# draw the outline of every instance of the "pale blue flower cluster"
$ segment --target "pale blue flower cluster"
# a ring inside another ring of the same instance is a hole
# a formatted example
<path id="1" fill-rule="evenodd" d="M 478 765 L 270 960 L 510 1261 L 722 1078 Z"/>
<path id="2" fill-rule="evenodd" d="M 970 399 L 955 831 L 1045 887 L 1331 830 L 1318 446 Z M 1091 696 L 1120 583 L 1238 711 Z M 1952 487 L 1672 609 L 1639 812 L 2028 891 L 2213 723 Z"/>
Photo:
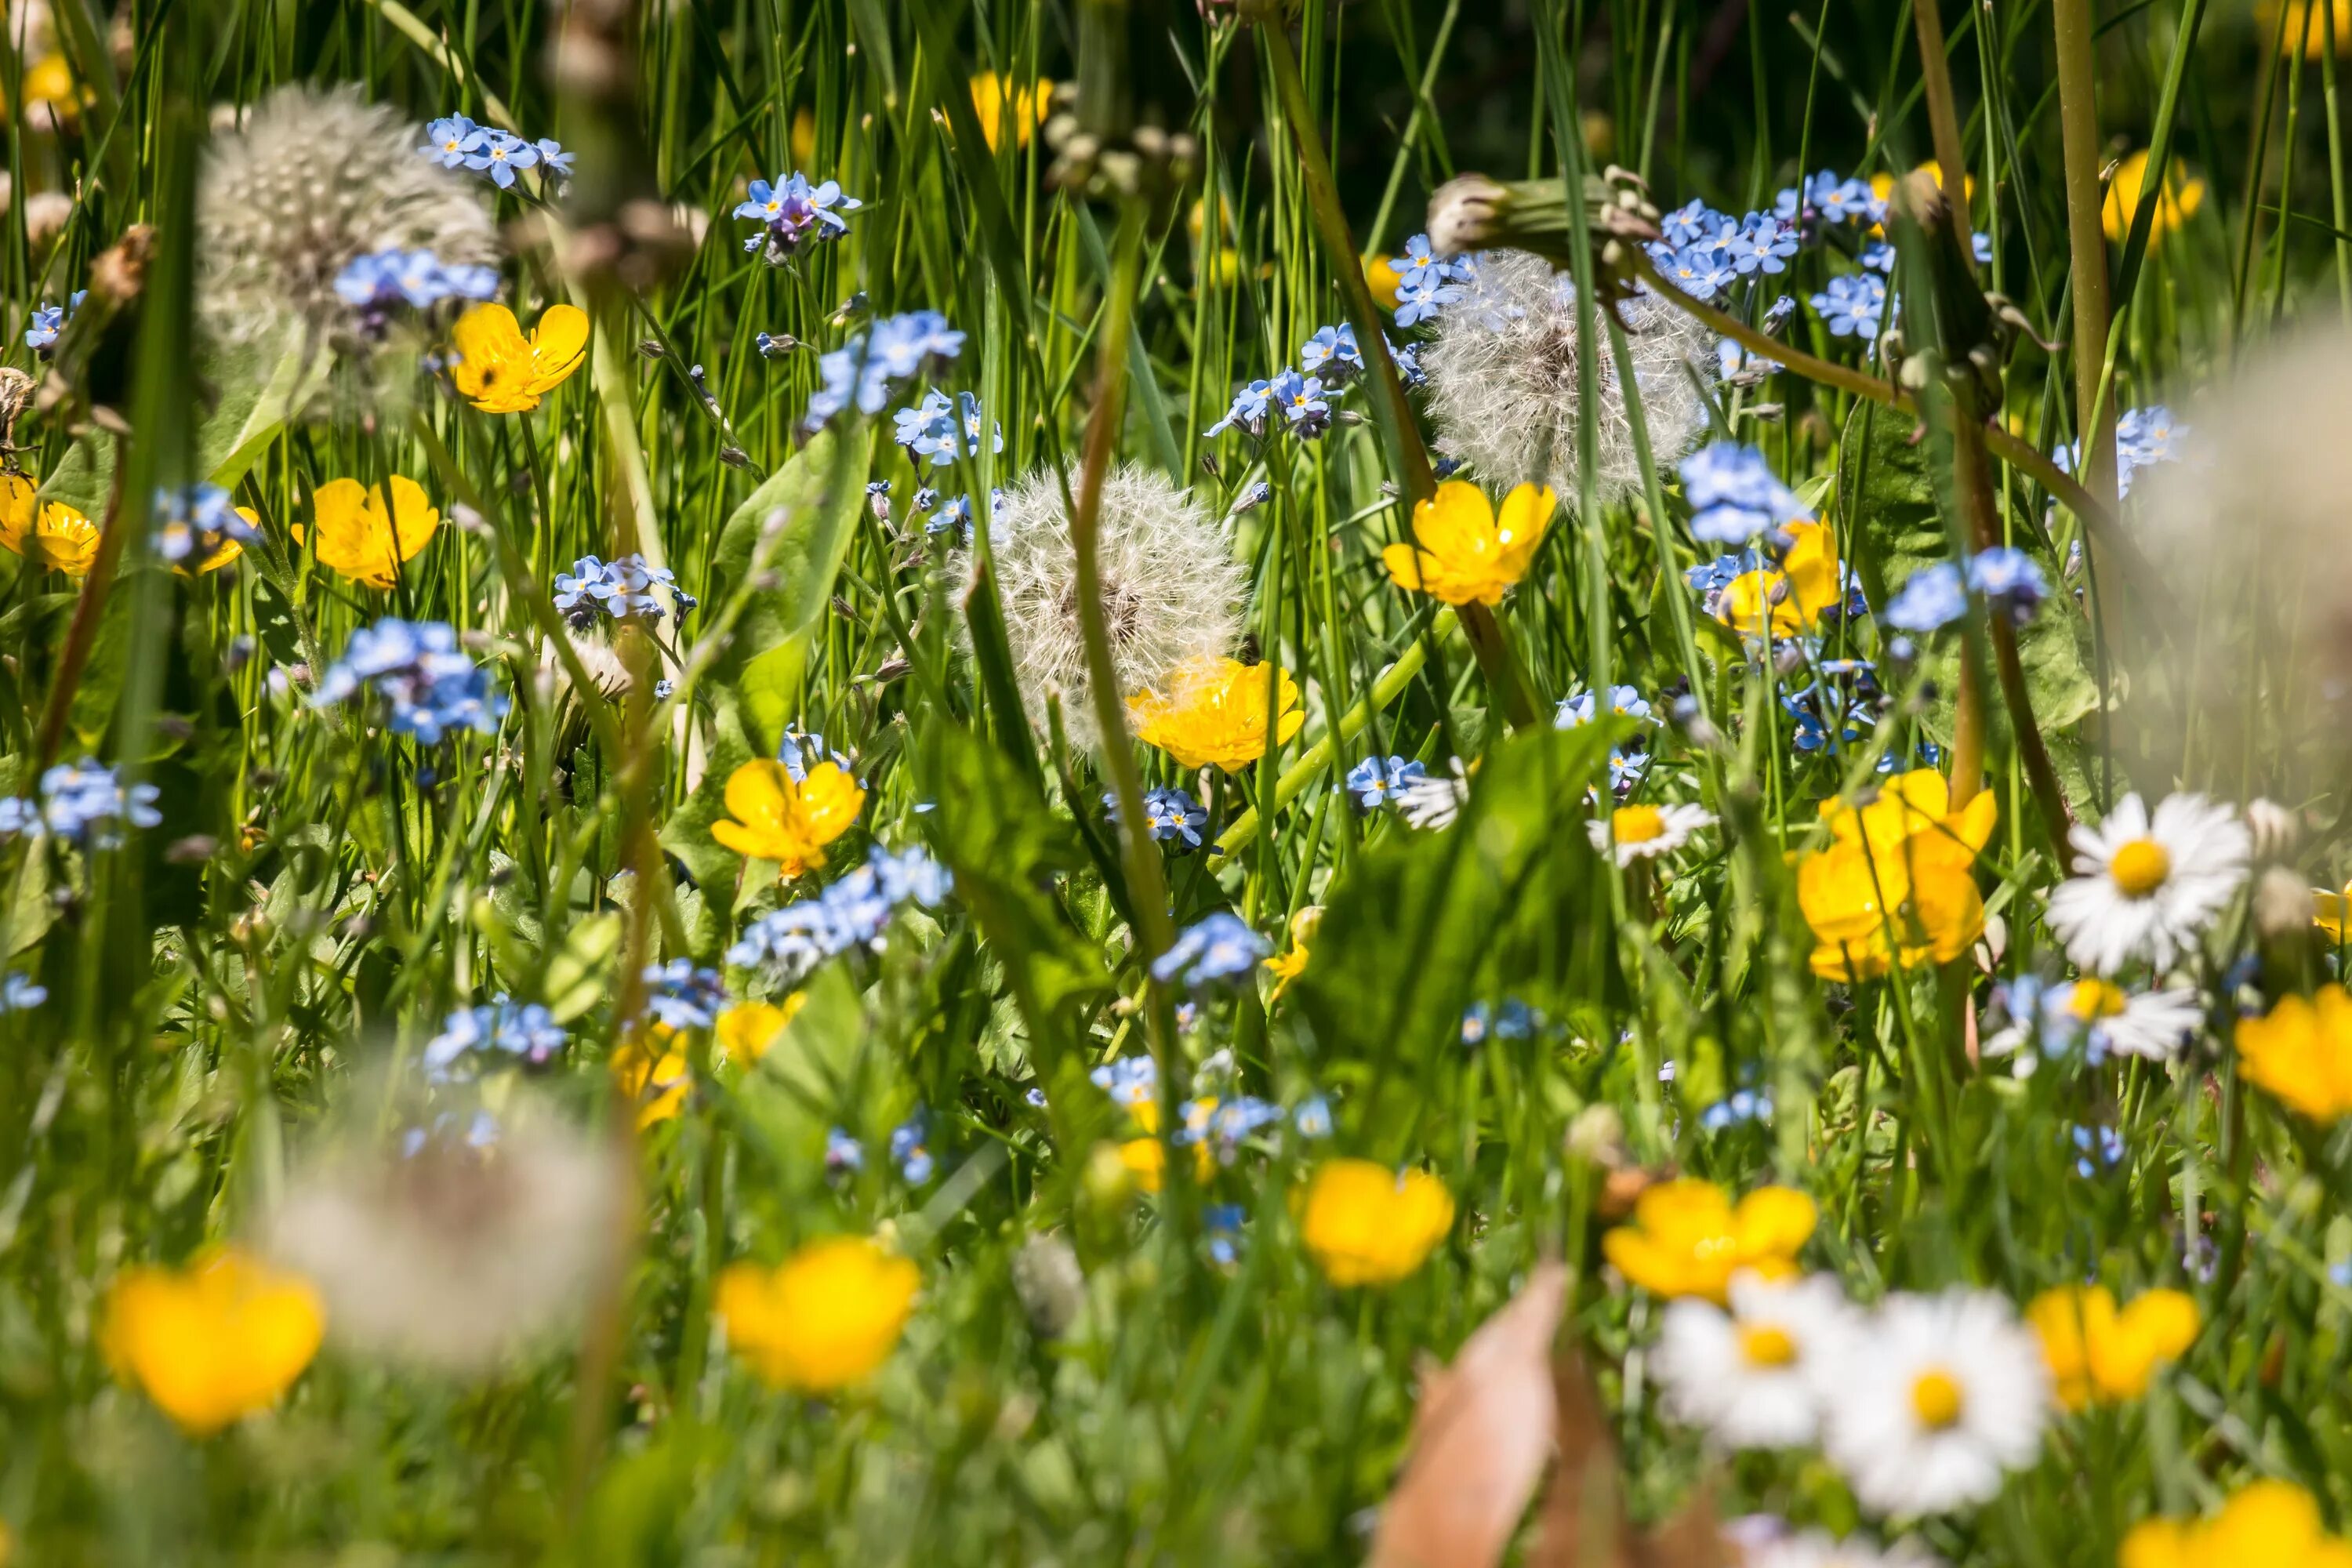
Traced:
<path id="1" fill-rule="evenodd" d="M 877 320 L 866 332 L 853 335 L 841 347 L 820 357 L 821 388 L 810 400 L 805 424 L 813 431 L 852 406 L 863 416 L 877 415 L 887 403 L 893 383 L 909 379 L 929 367 L 943 365 L 960 353 L 967 334 L 950 328 L 942 313 L 926 310 Z"/>
<path id="2" fill-rule="evenodd" d="M 87 290 L 79 290 L 72 293 L 67 305 L 62 307 L 46 303 L 29 312 L 27 328 L 24 335 L 26 344 L 45 359 L 50 354 L 60 334 L 87 295 Z"/>
<path id="3" fill-rule="evenodd" d="M 1396 319 L 1399 327 L 1411 326 L 1437 314 L 1442 308 L 1463 298 L 1465 285 L 1475 279 L 1475 263 L 1465 258 L 1436 256 L 1427 234 L 1417 234 L 1407 239 L 1403 253 L 1391 260 L 1398 275 Z"/>
<path id="4" fill-rule="evenodd" d="M 1998 546 L 1977 552 L 1968 563 L 1968 586 L 1985 596 L 1990 605 L 2008 616 L 2014 624 L 2021 626 L 2030 621 L 2050 592 L 2050 585 L 2038 563 L 2022 550 L 2008 546 Z"/>
<path id="5" fill-rule="evenodd" d="M 1825 291 L 1812 295 L 1809 300 L 1833 337 L 1854 336 L 1866 342 L 1874 341 L 1880 332 L 1887 299 L 1886 282 L 1874 272 L 1833 276 L 1828 281 Z"/>
<path id="6" fill-rule="evenodd" d="M 1185 1101 L 1180 1108 L 1181 1127 L 1171 1141 L 1181 1146 L 1210 1142 L 1221 1160 L 1231 1162 L 1243 1141 L 1259 1129 L 1284 1121 L 1284 1112 L 1279 1106 L 1254 1096 L 1240 1095 L 1228 1100 L 1197 1100 Z"/>
<path id="7" fill-rule="evenodd" d="M 1944 561 L 1915 571 L 1887 604 L 1880 618 L 1887 626 L 1916 636 L 1927 635 L 1961 618 L 1967 611 L 1967 587 L 1958 566 Z"/>
<path id="8" fill-rule="evenodd" d="M 1236 391 L 1224 416 L 1205 432 L 1212 437 L 1236 427 L 1253 438 L 1264 438 L 1278 412 L 1282 428 L 1305 439 L 1319 438 L 1336 419 L 1330 402 L 1366 369 L 1352 323 L 1321 327 L 1300 346 L 1298 368 L 1285 365 L 1271 378 L 1252 381 Z M 1401 350 L 1383 338 L 1383 345 L 1396 362 L 1401 378 L 1407 385 L 1419 385 L 1426 379 L 1411 347 Z"/>
<path id="9" fill-rule="evenodd" d="M 1270 952 L 1266 941 L 1232 912 L 1220 910 L 1210 914 L 1181 931 L 1171 947 L 1150 964 L 1151 978 L 1164 984 L 1181 983 L 1197 991 L 1220 982 L 1234 980 L 1252 974 Z"/>
<path id="10" fill-rule="evenodd" d="M 153 784 L 139 784 L 125 792 L 115 771 L 86 757 L 78 764 L 55 764 L 42 773 L 38 785 L 39 804 L 21 797 L 0 798 L 0 838 L 46 832 L 62 840 L 100 848 L 113 848 L 122 841 L 121 824 L 152 828 L 163 820 L 155 806 L 160 793 Z"/>
<path id="11" fill-rule="evenodd" d="M 769 971 L 786 984 L 796 981 L 823 960 L 858 948 L 877 949 L 894 915 L 908 902 L 927 910 L 936 908 L 952 889 L 952 876 L 919 846 L 898 852 L 874 847 L 866 862 L 812 897 L 763 915 L 751 924 L 725 956 L 731 966 Z"/>
<path id="12" fill-rule="evenodd" d="M 934 1160 L 928 1148 L 928 1113 L 919 1105 L 908 1119 L 891 1131 L 888 1142 L 888 1158 L 900 1168 L 902 1179 L 912 1186 L 929 1182 L 934 1171 Z"/>
<path id="13" fill-rule="evenodd" d="M 677 588 L 674 574 L 668 569 L 650 567 L 641 554 L 632 553 L 608 563 L 592 555 L 579 558 L 570 572 L 558 574 L 554 581 L 553 606 L 575 629 L 585 630 L 601 623 L 636 620 L 648 624 L 661 620 L 666 610 L 653 590 L 657 585 L 669 589 L 683 614 L 698 602 Z"/>
<path id="14" fill-rule="evenodd" d="M 780 742 L 777 758 L 795 782 L 804 782 L 810 767 L 819 763 L 830 762 L 845 773 L 853 773 L 852 761 L 840 752 L 829 749 L 822 732 L 803 732 L 794 727 L 787 729 Z"/>
<path id="15" fill-rule="evenodd" d="M 425 142 L 416 152 L 450 169 L 465 168 L 483 174 L 501 189 L 512 188 L 520 171 L 540 166 L 547 178 L 560 184 L 568 182 L 573 174 L 573 155 L 551 139 L 530 141 L 499 128 L 480 126 L 466 115 L 452 115 L 430 121 L 425 131 Z"/>
<path id="16" fill-rule="evenodd" d="M 845 195 L 837 182 L 829 179 L 814 186 L 797 170 L 775 185 L 763 179 L 751 182 L 747 200 L 735 206 L 732 216 L 760 222 L 761 229 L 743 243 L 746 253 L 759 254 L 771 265 L 782 265 L 796 255 L 804 245 L 839 237 L 848 230 L 844 214 L 860 209 L 863 202 Z"/>
<path id="17" fill-rule="evenodd" d="M 392 248 L 355 256 L 338 275 L 333 285 L 336 294 L 357 311 L 361 331 L 370 338 L 380 338 L 390 323 L 393 310 L 403 305 L 423 311 L 452 300 L 484 301 L 496 298 L 500 282 L 496 269 L 485 265 L 446 265 L 429 250 Z"/>
<path id="18" fill-rule="evenodd" d="M 2190 426 L 2176 422 L 2168 405 L 2157 405 L 2127 411 L 2118 417 L 2116 426 L 2118 496 L 2127 496 L 2136 471 L 2176 458 L 2175 441 L 2189 433 Z M 2061 471 L 2075 473 L 2079 463 L 2079 442 L 2059 447 L 2053 455 Z"/>
<path id="19" fill-rule="evenodd" d="M 1178 840 L 1184 848 L 1199 847 L 1202 842 L 1202 832 L 1207 822 L 1207 810 L 1183 789 L 1175 787 L 1156 787 L 1146 790 L 1143 798 L 1144 820 L 1154 839 L 1161 841 Z M 1104 792 L 1103 802 L 1110 821 L 1115 825 L 1118 820 L 1116 793 Z"/>
<path id="20" fill-rule="evenodd" d="M 207 482 L 177 489 L 165 488 L 156 490 L 152 504 L 153 546 L 160 560 L 192 572 L 199 571 L 234 542 L 239 547 L 257 542 L 259 533 L 236 509 L 226 489 Z"/>
<path id="21" fill-rule="evenodd" d="M 1115 1103 L 1130 1109 L 1152 1101 L 1157 1094 L 1158 1077 L 1156 1062 L 1151 1057 L 1138 1056 L 1115 1058 L 1090 1069 L 1089 1079 Z"/>
<path id="22" fill-rule="evenodd" d="M 29 975 L 19 972 L 10 972 L 0 983 L 0 1015 L 36 1009 L 47 1001 L 49 993 Z"/>
<path id="23" fill-rule="evenodd" d="M 679 958 L 664 964 L 647 965 L 640 976 L 646 989 L 646 1005 L 656 1022 L 675 1031 L 711 1027 L 730 1002 L 729 993 L 718 971 L 695 965 L 690 959 Z"/>
<path id="24" fill-rule="evenodd" d="M 1630 717 L 1646 722 L 1654 719 L 1654 706 L 1633 685 L 1613 685 L 1610 690 L 1611 711 L 1613 715 Z M 1593 721 L 1598 705 L 1596 693 L 1587 690 L 1562 700 L 1556 712 L 1555 728 L 1570 729 Z"/>
<path id="25" fill-rule="evenodd" d="M 1738 1124 L 1771 1120 L 1774 1105 L 1769 1093 L 1740 1088 L 1724 1100 L 1707 1107 L 1701 1114 L 1701 1126 L 1708 1131 L 1718 1132 Z"/>
<path id="26" fill-rule="evenodd" d="M 894 417 L 897 443 L 909 448 L 911 458 L 928 457 L 932 466 L 945 467 L 961 458 L 977 458 L 983 423 L 980 402 L 975 395 L 966 390 L 952 399 L 933 389 L 916 406 L 898 410 Z M 1004 444 L 1001 424 L 992 426 L 992 451 L 1002 453 Z"/>
<path id="27" fill-rule="evenodd" d="M 490 1003 L 454 1011 L 446 1016 L 443 1030 L 427 1042 L 420 1059 L 428 1080 L 446 1082 L 465 1070 L 504 1060 L 530 1068 L 543 1068 L 562 1053 L 569 1037 L 543 1004 L 518 1004 L 502 994 Z"/>
<path id="28" fill-rule="evenodd" d="M 313 705 L 320 708 L 349 700 L 363 690 L 373 690 L 390 700 L 394 732 L 414 736 L 421 744 L 436 745 L 450 732 L 463 728 L 494 735 L 510 703 L 507 695 L 493 687 L 491 670 L 476 665 L 458 649 L 457 632 L 448 624 L 385 617 L 353 633 L 341 657 L 322 677 Z"/>
<path id="29" fill-rule="evenodd" d="M 1773 472 L 1761 450 L 1730 441 L 1718 441 L 1683 459 L 1678 467 L 1687 502 L 1692 507 L 1691 531 L 1697 539 L 1715 543 L 1745 544 L 1790 523 L 1811 521 L 1814 515 Z"/>
<path id="30" fill-rule="evenodd" d="M 1532 1037 L 1540 1022 L 1538 1016 L 1523 1002 L 1517 999 L 1506 999 L 1497 1009 L 1482 1001 L 1471 1004 L 1464 1012 L 1460 1030 L 1462 1045 L 1475 1047 L 1491 1039 L 1523 1040 Z"/>
<path id="31" fill-rule="evenodd" d="M 1753 212 L 1738 218 L 1711 209 L 1696 199 L 1667 216 L 1661 225 L 1662 239 L 1649 246 L 1650 256 L 1663 276 L 1696 298 L 1709 300 L 1746 277 L 1782 273 L 1799 247 L 1801 235 L 1796 222 L 1775 212 Z"/>
<path id="32" fill-rule="evenodd" d="M 1427 776 L 1424 765 L 1418 761 L 1394 755 L 1384 758 L 1370 755 L 1359 762 L 1346 775 L 1344 785 L 1362 811 L 1370 812 L 1388 803 L 1412 781 Z"/>

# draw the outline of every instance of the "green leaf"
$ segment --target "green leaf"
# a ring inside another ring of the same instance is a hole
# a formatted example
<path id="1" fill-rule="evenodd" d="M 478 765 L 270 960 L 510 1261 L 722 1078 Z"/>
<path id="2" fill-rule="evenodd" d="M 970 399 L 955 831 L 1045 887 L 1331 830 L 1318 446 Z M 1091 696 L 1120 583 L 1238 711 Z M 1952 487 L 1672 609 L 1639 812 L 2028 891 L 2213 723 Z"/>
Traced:
<path id="1" fill-rule="evenodd" d="M 1914 442 L 1911 417 L 1864 402 L 1849 417 L 1840 457 L 1840 475 L 1850 502 L 1849 557 L 1873 605 L 1884 606 L 1914 572 L 1953 558 L 1954 533 L 1942 511 L 1943 484 L 1933 470 L 1926 439 Z M 2019 651 L 2035 715 L 2070 792 L 2081 774 L 2079 739 L 2062 732 L 2098 707 L 2096 685 L 2090 671 L 2090 629 L 2068 595 L 2058 593 L 2018 635 Z M 1960 644 L 1948 636 L 1926 657 L 1940 697 L 1927 725 L 1944 742 L 1950 739 Z M 2014 542 L 2036 561 L 2052 584 L 2063 581 L 2059 566 L 2039 528 L 2021 528 Z M 2005 731 L 2005 713 L 1995 723 Z"/>
<path id="2" fill-rule="evenodd" d="M 732 890 L 745 863 L 741 856 L 717 842 L 710 831 L 712 825 L 728 816 L 722 800 L 726 784 L 738 768 L 760 754 L 747 736 L 731 695 L 723 695 L 717 704 L 702 777 L 688 797 L 672 813 L 658 837 L 662 847 L 682 864 L 706 893 L 705 909 L 717 911 L 732 902 Z"/>
<path id="3" fill-rule="evenodd" d="M 1458 1054 L 1462 1014 L 1472 1001 L 1514 997 L 1553 1010 L 1590 998 L 1607 982 L 1613 961 L 1612 923 L 1605 883 L 1586 834 L 1586 794 L 1622 726 L 1608 722 L 1565 731 L 1542 730 L 1517 735 L 1489 753 L 1456 824 L 1440 832 L 1393 831 L 1369 847 L 1329 896 L 1307 968 L 1291 988 L 1297 1005 L 1324 1054 L 1368 1058 L 1376 1084 L 1415 1087 L 1410 1094 L 1373 1091 L 1381 1109 L 1365 1112 L 1391 1134 L 1420 1107 L 1435 1101 Z"/>
<path id="4" fill-rule="evenodd" d="M 940 714 L 916 760 L 923 793 L 943 807 L 919 816 L 935 850 L 954 874 L 958 899 L 973 915 L 1005 975 L 1027 1029 L 1033 1063 L 1053 1096 L 1055 1085 L 1076 1066 L 1085 1011 L 1104 995 L 1109 983 L 1098 950 L 1075 929 L 1045 887 L 1045 879 L 1081 861 L 1071 830 L 1053 817 L 1038 790 L 1003 754 Z"/>
<path id="5" fill-rule="evenodd" d="M 713 668 L 716 680 L 738 688 L 755 664 L 772 658 L 794 665 L 804 656 L 805 639 L 824 612 L 851 542 L 863 497 L 866 454 L 856 429 L 845 435 L 829 429 L 819 433 L 755 489 L 728 518 L 713 554 L 713 577 L 727 591 L 747 590 L 749 595 L 728 647 Z M 781 663 L 769 662 L 755 701 L 741 715 L 751 742 L 761 753 L 772 753 L 783 729 L 777 709 Z M 770 519 L 780 516 L 781 535 L 767 552 L 768 567 L 758 584 L 750 581 Z M 788 686 L 797 689 L 796 670 Z"/>
<path id="6" fill-rule="evenodd" d="M 624 934 L 624 923 L 618 911 L 605 911 L 573 924 L 548 968 L 544 983 L 545 1002 L 557 1023 L 565 1024 L 583 1016 L 608 994 L 611 969 Z"/>

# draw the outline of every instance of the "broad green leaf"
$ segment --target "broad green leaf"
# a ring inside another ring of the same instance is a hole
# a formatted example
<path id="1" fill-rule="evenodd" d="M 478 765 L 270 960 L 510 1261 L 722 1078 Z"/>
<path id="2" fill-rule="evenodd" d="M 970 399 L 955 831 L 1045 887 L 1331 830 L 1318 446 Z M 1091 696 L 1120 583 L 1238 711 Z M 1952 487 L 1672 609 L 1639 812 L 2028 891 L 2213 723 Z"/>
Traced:
<path id="1" fill-rule="evenodd" d="M 1607 723 L 1521 734 L 1489 753 L 1456 824 L 1436 833 L 1396 829 L 1367 849 L 1329 895 L 1307 968 L 1290 990 L 1322 1053 L 1364 1058 L 1381 1087 L 1374 1121 L 1393 1133 L 1398 1119 L 1436 1097 L 1458 1051 L 1462 1015 L 1471 1002 L 1515 997 L 1554 1010 L 1592 998 L 1610 973 L 1613 951 L 1607 887 L 1587 837 L 1587 789 L 1604 773 L 1607 750 L 1621 726 Z"/>
<path id="2" fill-rule="evenodd" d="M 711 826 L 727 816 L 722 796 L 729 779 L 737 769 L 761 753 L 750 742 L 730 694 L 719 700 L 716 718 L 709 729 L 705 770 L 696 788 L 670 815 L 658 837 L 663 849 L 681 862 L 705 893 L 705 910 L 719 910 L 730 905 L 745 861 L 741 856 L 721 845 L 710 834 Z"/>
<path id="3" fill-rule="evenodd" d="M 606 911 L 573 923 L 549 965 L 544 983 L 545 1002 L 557 1023 L 567 1023 L 585 1014 L 608 994 L 612 965 L 624 934 L 624 923 L 619 912 Z"/>
<path id="4" fill-rule="evenodd" d="M 744 588 L 761 552 L 761 542 L 772 517 L 782 532 L 770 550 L 761 583 L 753 584 L 728 648 L 715 666 L 714 679 L 733 688 L 755 663 L 803 644 L 825 608 L 852 539 L 863 497 L 866 456 L 856 428 L 848 432 L 821 431 L 735 509 L 722 529 L 713 557 L 713 579 L 726 594 Z M 773 681 L 761 688 L 761 713 L 742 713 L 751 742 L 761 752 L 772 752 L 781 739 L 781 723 L 773 734 L 753 725 L 773 715 L 775 689 Z"/>

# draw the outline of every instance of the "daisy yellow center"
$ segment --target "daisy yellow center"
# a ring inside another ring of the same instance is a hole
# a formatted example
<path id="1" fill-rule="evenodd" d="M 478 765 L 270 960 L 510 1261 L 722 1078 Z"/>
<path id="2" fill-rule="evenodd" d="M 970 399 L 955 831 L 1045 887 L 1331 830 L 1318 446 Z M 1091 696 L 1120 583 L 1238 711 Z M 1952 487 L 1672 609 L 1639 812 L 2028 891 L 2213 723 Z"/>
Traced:
<path id="1" fill-rule="evenodd" d="M 2110 863 L 2109 874 L 2123 894 L 2133 899 L 2146 899 L 2165 885 L 2171 872 L 2171 858 L 2168 850 L 2153 838 L 2142 837 L 2128 841 L 2116 851 Z"/>
<path id="2" fill-rule="evenodd" d="M 1942 1430 L 1956 1425 L 1961 1417 L 1965 1405 L 1964 1391 L 1957 1380 L 1941 1368 L 1931 1368 L 1917 1376 L 1911 1385 L 1911 1401 L 1915 1414 L 1923 1425 L 1932 1429 Z"/>
<path id="3" fill-rule="evenodd" d="M 2095 979 L 2086 978 L 2076 982 L 2068 1002 L 2068 1010 L 2076 1019 L 2087 1021 L 2117 1016 L 2125 1010 L 2126 996 L 2118 987 Z"/>
<path id="4" fill-rule="evenodd" d="M 1794 1340 L 1786 1330 L 1776 1325 L 1761 1323 L 1743 1326 L 1739 1332 L 1739 1347 L 1744 1359 L 1751 1367 L 1781 1368 L 1793 1364 L 1797 1359 L 1798 1348 Z"/>
<path id="5" fill-rule="evenodd" d="M 1664 836 L 1665 827 L 1663 812 L 1655 806 L 1638 805 L 1619 808 L 1612 813 L 1612 829 L 1613 837 L 1619 844 L 1636 844 L 1653 841 Z"/>

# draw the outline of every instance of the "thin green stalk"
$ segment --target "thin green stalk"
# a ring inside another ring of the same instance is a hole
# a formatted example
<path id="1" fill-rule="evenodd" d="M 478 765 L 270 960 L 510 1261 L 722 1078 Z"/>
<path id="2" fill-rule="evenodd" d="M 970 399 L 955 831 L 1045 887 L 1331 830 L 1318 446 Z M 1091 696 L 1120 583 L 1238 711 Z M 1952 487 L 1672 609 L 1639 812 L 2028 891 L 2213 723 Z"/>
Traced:
<path id="1" fill-rule="evenodd" d="M 2115 423 L 2112 415 L 2099 411 L 2097 392 L 2102 368 L 2095 349 L 2107 342 L 2109 312 L 2108 276 L 2103 217 L 2094 27 L 2089 0 L 2051 0 L 2055 40 L 2063 171 L 2071 262 L 2076 423 L 2082 459 L 2078 466 L 2085 489 L 2103 500 L 2115 494 L 2116 482 Z"/>

